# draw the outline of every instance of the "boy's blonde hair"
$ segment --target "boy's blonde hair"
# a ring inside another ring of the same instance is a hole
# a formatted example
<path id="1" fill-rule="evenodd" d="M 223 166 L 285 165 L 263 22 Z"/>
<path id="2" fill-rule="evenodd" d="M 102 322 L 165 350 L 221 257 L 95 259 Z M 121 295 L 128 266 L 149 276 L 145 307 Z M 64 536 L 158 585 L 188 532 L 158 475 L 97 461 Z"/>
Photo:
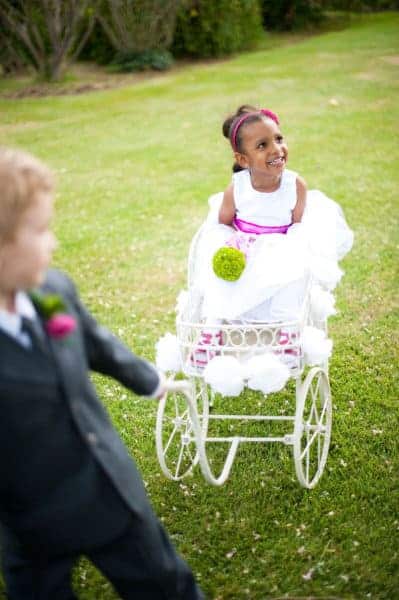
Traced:
<path id="1" fill-rule="evenodd" d="M 0 147 L 0 244 L 11 239 L 16 232 L 21 216 L 34 202 L 39 192 L 52 192 L 54 187 L 54 178 L 49 168 L 36 158 L 26 152 L 20 150 Z"/>

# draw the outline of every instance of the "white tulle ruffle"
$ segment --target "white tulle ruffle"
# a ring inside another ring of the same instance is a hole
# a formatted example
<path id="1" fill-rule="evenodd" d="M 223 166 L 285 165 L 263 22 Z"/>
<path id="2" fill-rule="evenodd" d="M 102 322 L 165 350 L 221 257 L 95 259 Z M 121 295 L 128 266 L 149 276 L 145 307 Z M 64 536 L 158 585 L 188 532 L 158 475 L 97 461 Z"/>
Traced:
<path id="1" fill-rule="evenodd" d="M 285 386 L 290 374 L 290 369 L 272 354 L 268 353 L 261 355 L 252 357 L 246 364 L 244 368 L 247 381 L 248 388 L 268 394 L 279 391 Z"/>
<path id="2" fill-rule="evenodd" d="M 329 291 L 324 289 L 319 285 L 316 284 L 311 287 L 310 294 L 310 313 L 312 321 L 323 321 L 330 316 L 336 314 L 335 303 L 335 296 Z"/>
<path id="3" fill-rule="evenodd" d="M 252 357 L 242 364 L 238 359 L 232 356 L 219 356 L 212 358 L 204 370 L 204 379 L 212 388 L 216 393 L 220 393 L 224 396 L 237 396 L 241 393 L 245 386 L 253 390 L 267 394 L 279 391 L 285 386 L 290 374 L 290 370 L 275 355 L 267 353 Z"/>
<path id="4" fill-rule="evenodd" d="M 302 335 L 302 346 L 306 363 L 310 365 L 317 365 L 321 364 L 331 356 L 333 343 L 332 340 L 326 337 L 326 333 L 322 330 L 312 326 L 305 326 Z"/>
<path id="5" fill-rule="evenodd" d="M 158 369 L 164 372 L 171 371 L 176 373 L 182 371 L 182 363 L 180 350 L 178 340 L 176 336 L 168 332 L 164 336 L 160 338 L 156 344 L 156 365 Z"/>
<path id="6" fill-rule="evenodd" d="M 224 396 L 238 396 L 244 388 L 244 373 L 241 365 L 235 357 L 231 356 L 216 356 L 208 363 L 204 370 L 204 381 L 210 385 L 214 392 L 222 394 Z"/>

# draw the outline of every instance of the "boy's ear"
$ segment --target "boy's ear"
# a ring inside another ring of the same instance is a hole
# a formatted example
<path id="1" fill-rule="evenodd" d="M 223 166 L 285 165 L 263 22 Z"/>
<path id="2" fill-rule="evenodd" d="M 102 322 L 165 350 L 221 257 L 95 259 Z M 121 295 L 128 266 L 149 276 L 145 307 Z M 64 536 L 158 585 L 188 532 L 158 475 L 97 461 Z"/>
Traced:
<path id="1" fill-rule="evenodd" d="M 234 156 L 235 160 L 239 165 L 241 167 L 244 169 L 248 168 L 248 161 L 246 155 L 239 152 L 234 152 Z"/>

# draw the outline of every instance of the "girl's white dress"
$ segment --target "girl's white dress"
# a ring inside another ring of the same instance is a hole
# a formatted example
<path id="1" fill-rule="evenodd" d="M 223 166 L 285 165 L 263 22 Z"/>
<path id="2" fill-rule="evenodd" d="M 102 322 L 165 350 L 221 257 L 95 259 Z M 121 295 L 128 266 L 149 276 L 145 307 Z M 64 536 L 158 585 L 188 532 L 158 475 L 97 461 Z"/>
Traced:
<path id="1" fill-rule="evenodd" d="M 224 193 L 217 193 L 209 199 L 210 211 L 199 238 L 194 267 L 195 278 L 194 286 L 202 296 L 202 318 L 207 320 L 220 319 L 252 319 L 270 321 L 280 321 L 296 319 L 303 301 L 306 277 L 310 271 L 314 280 L 327 290 L 333 290 L 342 274 L 337 262 L 352 248 L 353 234 L 346 223 L 340 206 L 318 190 L 308 191 L 305 211 L 301 223 L 291 225 L 292 211 L 296 203 L 296 173 L 285 168 L 277 191 L 269 193 L 259 192 L 253 188 L 248 170 L 243 170 L 233 175 L 234 198 L 238 223 L 271 227 L 289 226 L 286 234 L 280 233 L 266 233 L 257 235 L 241 231 L 218 223 L 218 214 Z M 244 271 L 238 281 L 230 282 L 218 278 L 213 271 L 212 260 L 214 253 L 225 244 L 237 246 L 246 253 L 247 259 Z"/>

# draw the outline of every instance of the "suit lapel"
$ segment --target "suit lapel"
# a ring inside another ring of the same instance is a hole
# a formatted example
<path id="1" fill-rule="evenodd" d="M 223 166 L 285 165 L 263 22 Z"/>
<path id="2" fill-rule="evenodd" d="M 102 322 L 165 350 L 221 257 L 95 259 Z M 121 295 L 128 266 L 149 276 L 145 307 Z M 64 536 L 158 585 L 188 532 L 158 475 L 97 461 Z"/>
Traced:
<path id="1" fill-rule="evenodd" d="M 23 385 L 28 385 L 31 380 L 36 382 L 43 381 L 51 382 L 55 380 L 54 371 L 54 365 L 48 351 L 46 354 L 23 346 L 11 336 L 0 330 L 0 380 L 4 377 L 15 382 L 19 382 Z"/>
<path id="2" fill-rule="evenodd" d="M 76 362 L 77 358 L 73 349 L 73 340 L 69 339 L 57 340 L 50 337 L 49 340 L 49 346 L 52 352 L 56 367 L 63 387 L 67 397 L 73 397 L 75 394 L 77 373 Z M 73 338 L 72 334 L 69 338 Z"/>
<path id="3" fill-rule="evenodd" d="M 47 355 L 49 354 L 49 350 L 48 340 L 45 328 L 45 325 L 40 314 L 38 312 L 38 318 L 35 322 L 33 319 L 29 325 L 29 334 L 31 338 L 33 346 L 33 351 L 39 350 L 41 352 Z"/>

